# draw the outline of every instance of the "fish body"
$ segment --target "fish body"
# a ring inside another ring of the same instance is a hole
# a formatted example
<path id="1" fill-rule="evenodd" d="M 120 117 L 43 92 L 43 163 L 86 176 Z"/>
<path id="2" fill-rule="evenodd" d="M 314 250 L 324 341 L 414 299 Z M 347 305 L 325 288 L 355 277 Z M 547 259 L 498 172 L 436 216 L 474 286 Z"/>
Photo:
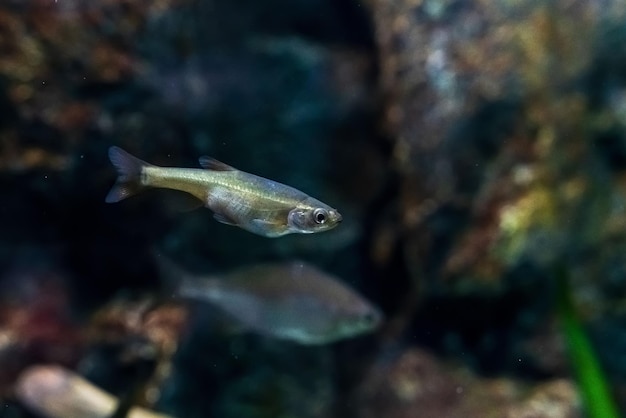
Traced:
<path id="1" fill-rule="evenodd" d="M 294 262 L 279 264 L 265 264 L 240 269 L 221 278 L 202 278 L 192 276 L 169 263 L 165 270 L 178 296 L 207 302 L 225 312 L 247 329 L 266 335 L 290 340 L 307 345 L 325 344 L 374 331 L 384 319 L 380 310 L 352 289 L 337 279 L 306 263 Z"/>
<path id="2" fill-rule="evenodd" d="M 105 200 L 110 203 L 125 199 L 147 187 L 164 188 L 182 191 L 194 196 L 202 204 L 211 210 L 218 221 L 267 237 L 277 237 L 292 233 L 314 233 L 332 229 L 342 221 L 342 217 L 337 210 L 314 198 L 292 187 L 265 178 L 241 171 L 209 157 L 201 157 L 199 161 L 203 169 L 161 167 L 149 164 L 131 155 L 117 147 L 110 147 L 109 152 L 110 160 L 117 169 L 120 176 Z"/>

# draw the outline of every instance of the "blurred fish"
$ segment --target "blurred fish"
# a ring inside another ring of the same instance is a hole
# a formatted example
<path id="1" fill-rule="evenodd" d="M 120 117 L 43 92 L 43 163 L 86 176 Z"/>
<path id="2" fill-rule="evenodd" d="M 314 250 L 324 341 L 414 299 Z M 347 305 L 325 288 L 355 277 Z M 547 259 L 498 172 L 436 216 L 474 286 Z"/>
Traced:
<path id="1" fill-rule="evenodd" d="M 173 189 L 189 193 L 214 212 L 215 219 L 222 223 L 240 227 L 245 230 L 267 237 L 276 237 L 292 233 L 314 233 L 332 229 L 343 220 L 338 211 L 294 188 L 254 175 L 241 171 L 209 157 L 200 157 L 199 162 L 204 169 L 195 169 L 160 167 L 149 164 L 131 155 L 118 147 L 110 147 L 109 158 L 118 171 L 118 180 L 105 199 L 107 203 L 118 202 L 138 192 L 143 188 L 150 187 Z"/>
<path id="2" fill-rule="evenodd" d="M 263 334 L 290 340 L 307 345 L 325 344 L 374 331 L 381 324 L 383 317 L 381 311 L 339 280 L 303 262 L 293 262 L 281 264 L 266 264 L 240 269 L 221 278 L 195 277 L 183 271 L 178 267 L 160 257 L 159 262 L 164 279 L 174 288 L 174 294 L 186 298 L 209 302 L 228 314 L 247 329 Z"/>
<path id="3" fill-rule="evenodd" d="M 15 393 L 20 402 L 30 410 L 47 418 L 109 418 L 116 412 L 117 398 L 93 385 L 81 377 L 70 371 L 58 366 L 33 366 L 22 373 L 16 384 Z M 135 407 L 128 412 L 128 418 L 171 418 L 170 416 Z"/>

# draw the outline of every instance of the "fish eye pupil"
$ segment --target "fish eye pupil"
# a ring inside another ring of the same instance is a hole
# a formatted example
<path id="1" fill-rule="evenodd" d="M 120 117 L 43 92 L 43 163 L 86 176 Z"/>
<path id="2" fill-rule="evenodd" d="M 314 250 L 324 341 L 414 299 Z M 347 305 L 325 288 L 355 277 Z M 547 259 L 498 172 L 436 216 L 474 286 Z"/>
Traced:
<path id="1" fill-rule="evenodd" d="M 320 224 L 325 222 L 326 220 L 326 216 L 322 211 L 318 211 L 315 215 L 315 221 Z"/>

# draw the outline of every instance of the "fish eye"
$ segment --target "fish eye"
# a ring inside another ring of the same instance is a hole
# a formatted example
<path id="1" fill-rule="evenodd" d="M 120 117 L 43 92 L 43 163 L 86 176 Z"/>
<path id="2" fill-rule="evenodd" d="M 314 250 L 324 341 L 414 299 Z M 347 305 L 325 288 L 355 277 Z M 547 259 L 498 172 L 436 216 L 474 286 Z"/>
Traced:
<path id="1" fill-rule="evenodd" d="M 314 212 L 314 219 L 316 223 L 321 224 L 325 223 L 327 219 L 327 214 L 326 210 L 322 209 L 316 209 Z"/>

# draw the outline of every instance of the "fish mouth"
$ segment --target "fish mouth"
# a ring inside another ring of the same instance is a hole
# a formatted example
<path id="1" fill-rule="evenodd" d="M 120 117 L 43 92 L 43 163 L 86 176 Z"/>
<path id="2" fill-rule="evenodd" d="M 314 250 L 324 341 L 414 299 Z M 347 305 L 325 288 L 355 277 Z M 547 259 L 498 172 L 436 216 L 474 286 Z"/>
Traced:
<path id="1" fill-rule="evenodd" d="M 341 214 L 337 212 L 336 213 L 335 222 L 337 223 L 341 223 L 343 220 L 343 218 Z"/>

